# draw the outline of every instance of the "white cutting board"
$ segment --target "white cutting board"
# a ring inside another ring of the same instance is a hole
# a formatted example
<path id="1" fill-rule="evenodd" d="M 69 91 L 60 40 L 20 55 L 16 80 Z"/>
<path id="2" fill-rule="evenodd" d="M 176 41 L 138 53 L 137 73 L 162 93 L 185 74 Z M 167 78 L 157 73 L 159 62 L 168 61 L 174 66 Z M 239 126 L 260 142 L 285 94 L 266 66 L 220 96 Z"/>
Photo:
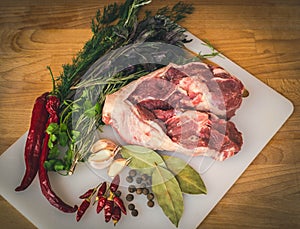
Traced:
<path id="1" fill-rule="evenodd" d="M 244 101 L 233 120 L 239 130 L 243 133 L 244 143 L 242 149 L 237 155 L 222 162 L 218 162 L 208 158 L 198 157 L 189 162 L 195 169 L 199 171 L 207 187 L 208 195 L 184 195 L 184 213 L 178 227 L 184 229 L 193 229 L 198 226 L 214 207 L 279 129 L 292 113 L 293 107 L 291 102 L 224 56 L 216 56 L 210 60 L 221 66 L 241 80 L 251 94 Z M 44 229 L 70 228 L 74 229 L 87 228 L 91 229 L 102 228 L 114 228 L 113 223 L 104 223 L 103 214 L 97 215 L 93 206 L 88 210 L 80 222 L 76 222 L 75 215 L 62 213 L 50 205 L 41 193 L 37 178 L 27 190 L 17 193 L 13 190 L 19 184 L 24 172 L 23 151 L 26 138 L 26 133 L 10 147 L 0 158 L 0 194 L 36 226 Z M 106 171 L 94 171 L 84 163 L 77 167 L 74 175 L 66 177 L 51 173 L 50 176 L 52 187 L 63 200 L 71 204 L 80 204 L 78 196 L 90 188 L 98 184 L 101 180 L 106 178 Z M 134 202 L 139 210 L 139 217 L 126 216 L 122 218 L 115 228 L 126 229 L 131 228 L 156 229 L 167 229 L 175 228 L 157 205 L 152 210 L 146 206 L 145 196 L 139 196 Z M 187 35 L 194 40 L 185 46 L 196 53 L 201 51 L 202 55 L 212 51 L 200 40 L 188 32 Z M 119 139 L 108 126 L 104 132 L 103 136 Z M 121 189 L 126 189 L 126 185 L 121 183 Z"/>

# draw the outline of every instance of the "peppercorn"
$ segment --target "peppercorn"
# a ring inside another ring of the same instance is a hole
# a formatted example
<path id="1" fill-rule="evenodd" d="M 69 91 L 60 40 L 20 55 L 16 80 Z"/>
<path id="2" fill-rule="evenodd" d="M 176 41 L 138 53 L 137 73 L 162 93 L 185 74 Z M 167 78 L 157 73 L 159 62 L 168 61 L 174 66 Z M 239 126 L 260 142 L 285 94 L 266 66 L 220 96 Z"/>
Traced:
<path id="1" fill-rule="evenodd" d="M 145 188 L 144 188 L 142 192 L 143 192 L 144 195 L 147 195 L 149 193 L 149 189 Z"/>
<path id="2" fill-rule="evenodd" d="M 127 194 L 126 199 L 126 200 L 130 202 L 131 201 L 135 198 L 134 197 L 132 194 Z"/>
<path id="3" fill-rule="evenodd" d="M 149 200 L 153 200 L 154 198 L 154 194 L 153 193 L 149 193 L 147 196 L 148 201 Z"/>
<path id="4" fill-rule="evenodd" d="M 134 185 L 130 185 L 128 188 L 128 190 L 131 194 L 132 193 L 136 191 L 136 187 Z"/>
<path id="5" fill-rule="evenodd" d="M 128 205 L 128 209 L 131 210 L 135 209 L 135 205 L 131 203 L 131 204 Z"/>
<path id="6" fill-rule="evenodd" d="M 150 177 L 147 181 L 146 179 L 146 184 L 147 186 L 151 186 L 152 183 Z"/>
<path id="7" fill-rule="evenodd" d="M 142 174 L 141 179 L 142 177 L 142 180 L 146 181 L 148 179 L 148 175 L 146 174 Z"/>
<path id="8" fill-rule="evenodd" d="M 114 196 L 120 197 L 122 193 L 120 190 L 117 190 L 114 194 L 116 195 Z"/>
<path id="9" fill-rule="evenodd" d="M 129 176 L 134 177 L 137 175 L 137 171 L 132 169 L 132 170 L 129 171 Z"/>
<path id="10" fill-rule="evenodd" d="M 153 207 L 154 205 L 154 201 L 150 200 L 147 202 L 148 207 Z"/>
<path id="11" fill-rule="evenodd" d="M 131 212 L 132 216 L 136 217 L 137 215 L 138 217 L 138 211 L 135 209 L 134 208 Z"/>
<path id="12" fill-rule="evenodd" d="M 127 176 L 126 179 L 126 180 L 128 183 L 132 183 L 133 182 L 133 178 L 131 176 Z"/>
<path id="13" fill-rule="evenodd" d="M 136 179 L 136 183 L 139 184 L 141 184 L 142 180 L 142 178 L 141 177 L 137 177 Z"/>
<path id="14" fill-rule="evenodd" d="M 137 188 L 136 190 L 136 194 L 140 195 L 141 193 L 142 195 L 143 189 L 141 188 Z"/>

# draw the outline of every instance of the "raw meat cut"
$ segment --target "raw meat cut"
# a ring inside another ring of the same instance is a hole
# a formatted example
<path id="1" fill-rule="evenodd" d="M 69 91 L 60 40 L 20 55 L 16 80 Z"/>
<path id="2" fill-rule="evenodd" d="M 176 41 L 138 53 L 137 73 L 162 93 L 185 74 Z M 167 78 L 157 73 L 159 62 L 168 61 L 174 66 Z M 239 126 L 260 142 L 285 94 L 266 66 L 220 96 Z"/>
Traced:
<path id="1" fill-rule="evenodd" d="M 240 81 L 220 67 L 215 67 L 199 62 L 194 62 L 180 66 L 170 64 L 135 81 L 122 88 L 118 91 L 106 97 L 102 119 L 104 123 L 112 126 L 127 143 L 141 145 L 156 150 L 163 150 L 184 153 L 193 156 L 200 155 L 209 156 L 219 160 L 223 160 L 237 153 L 241 148 L 243 142 L 241 133 L 238 131 L 233 122 L 229 121 L 241 104 L 244 87 Z"/>

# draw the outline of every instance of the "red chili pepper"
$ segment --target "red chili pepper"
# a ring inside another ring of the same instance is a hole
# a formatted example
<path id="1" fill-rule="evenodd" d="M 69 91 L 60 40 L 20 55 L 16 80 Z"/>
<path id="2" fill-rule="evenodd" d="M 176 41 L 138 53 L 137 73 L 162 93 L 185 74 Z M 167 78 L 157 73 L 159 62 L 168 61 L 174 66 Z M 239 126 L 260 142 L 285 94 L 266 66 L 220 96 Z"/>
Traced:
<path id="1" fill-rule="evenodd" d="M 112 181 L 110 187 L 110 191 L 114 193 L 116 190 L 117 192 L 117 190 L 119 186 L 120 180 L 120 176 L 118 175 L 116 175 Z"/>
<path id="2" fill-rule="evenodd" d="M 62 201 L 54 192 L 51 187 L 47 172 L 47 171 L 44 166 L 44 163 L 47 159 L 49 150 L 48 145 L 49 138 L 49 134 L 46 133 L 44 139 L 42 151 L 40 158 L 39 169 L 39 176 L 40 186 L 43 194 L 49 202 L 52 205 L 62 211 L 67 213 L 71 213 L 76 212 L 77 208 L 76 204 L 74 207 L 70 206 Z M 54 96 L 50 96 L 46 104 L 46 108 L 50 116 L 49 115 L 48 121 L 46 127 L 47 128 L 50 123 L 58 123 L 58 117 L 57 113 L 59 106 L 60 102 L 58 98 Z"/>
<path id="3" fill-rule="evenodd" d="M 106 200 L 105 207 L 104 205 L 104 210 L 105 222 L 109 222 L 112 216 L 114 203 L 112 200 Z"/>
<path id="4" fill-rule="evenodd" d="M 89 199 L 85 199 L 81 204 L 78 209 L 77 212 L 76 218 L 77 222 L 81 219 L 83 215 L 86 211 L 90 205 L 90 201 Z"/>
<path id="5" fill-rule="evenodd" d="M 122 200 L 123 199 L 118 198 L 120 197 L 114 196 L 113 201 L 115 204 L 116 205 L 120 208 L 124 215 L 125 214 L 126 215 L 127 214 L 125 206 Z"/>
<path id="6" fill-rule="evenodd" d="M 112 219 L 114 223 L 115 226 L 119 221 L 121 217 L 121 210 L 118 206 L 114 206 L 113 212 L 112 215 Z"/>
<path id="7" fill-rule="evenodd" d="M 102 212 L 101 211 L 104 207 L 106 203 L 107 199 L 105 196 L 101 196 L 98 201 L 96 211 L 98 213 Z"/>
<path id="8" fill-rule="evenodd" d="M 88 198 L 94 193 L 95 189 L 96 188 L 91 188 L 93 189 L 90 189 L 85 193 L 78 197 L 81 199 L 85 199 Z"/>
<path id="9" fill-rule="evenodd" d="M 45 131 L 45 127 L 47 122 L 48 116 L 46 109 L 46 105 L 47 97 L 49 93 L 47 92 L 37 98 L 32 111 L 31 122 L 26 142 L 24 156 L 25 160 L 25 164 L 26 170 L 20 185 L 14 191 L 21 191 L 26 189 L 32 182 L 36 175 L 38 171 L 39 166 L 39 162 Z"/>
<path id="10" fill-rule="evenodd" d="M 99 198 L 105 194 L 107 187 L 107 186 L 106 182 L 103 182 L 98 191 L 97 196 Z"/>

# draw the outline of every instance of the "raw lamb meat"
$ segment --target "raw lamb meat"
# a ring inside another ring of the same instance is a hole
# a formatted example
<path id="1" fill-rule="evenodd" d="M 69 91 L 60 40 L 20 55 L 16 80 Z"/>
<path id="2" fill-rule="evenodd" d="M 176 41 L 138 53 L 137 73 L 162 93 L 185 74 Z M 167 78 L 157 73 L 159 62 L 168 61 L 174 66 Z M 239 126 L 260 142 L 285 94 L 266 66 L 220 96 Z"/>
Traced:
<path id="1" fill-rule="evenodd" d="M 127 143 L 140 145 L 157 150 L 173 151 L 187 154 L 193 156 L 200 155 L 209 156 L 219 160 L 223 160 L 237 153 L 241 148 L 243 142 L 241 133 L 238 131 L 233 122 L 229 121 L 241 104 L 244 87 L 240 81 L 220 67 L 215 67 L 199 62 L 193 62 L 188 64 L 180 66 L 171 64 L 147 75 L 129 84 L 113 94 L 107 96 L 103 110 L 103 114 L 102 118 L 104 123 L 112 126 Z"/>

